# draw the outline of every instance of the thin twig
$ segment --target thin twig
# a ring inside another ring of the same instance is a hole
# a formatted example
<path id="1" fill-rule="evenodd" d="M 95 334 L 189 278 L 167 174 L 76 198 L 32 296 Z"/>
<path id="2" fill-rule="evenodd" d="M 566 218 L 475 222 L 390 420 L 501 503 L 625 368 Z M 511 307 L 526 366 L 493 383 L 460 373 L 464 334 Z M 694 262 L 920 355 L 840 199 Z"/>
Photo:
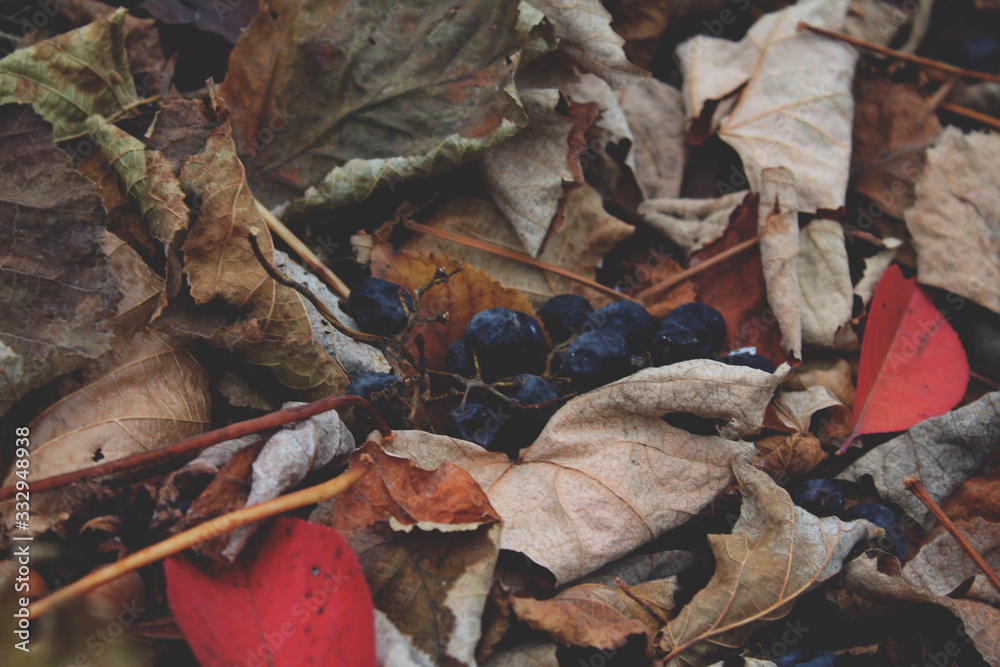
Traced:
<path id="1" fill-rule="evenodd" d="M 370 464 L 364 461 L 361 465 L 323 483 L 264 502 L 225 514 L 138 551 L 110 565 L 94 571 L 69 585 L 31 604 L 28 609 L 30 619 L 37 619 L 53 609 L 128 573 L 176 554 L 196 544 L 230 532 L 242 526 L 299 508 L 324 501 L 349 489 L 365 474 L 370 470 Z"/>
<path id="2" fill-rule="evenodd" d="M 638 299 L 616 291 L 595 281 L 579 275 L 567 269 L 535 259 L 531 257 L 506 248 L 451 232 L 424 225 L 410 220 L 404 220 L 403 223 L 408 229 L 447 240 L 526 264 L 545 271 L 556 274 L 579 283 L 617 299 L 622 299 L 638 302 Z"/>
<path id="3" fill-rule="evenodd" d="M 355 396 L 336 396 L 323 398 L 308 404 L 286 408 L 255 418 L 186 438 L 170 445 L 135 455 L 113 460 L 106 463 L 36 480 L 30 480 L 30 488 L 33 493 L 67 485 L 83 479 L 94 478 L 159 463 L 189 452 L 264 430 L 270 429 L 340 407 L 363 407 L 372 418 L 380 433 L 387 437 L 393 432 L 374 408 L 363 398 Z M 0 489 L 0 501 L 14 497 L 17 489 L 13 486 Z"/>
<path id="4" fill-rule="evenodd" d="M 326 320 L 339 332 L 355 340 L 374 346 L 381 346 L 385 339 L 383 337 L 354 330 L 342 324 L 323 302 L 305 285 L 295 281 L 282 274 L 264 255 L 259 245 L 258 236 L 259 230 L 251 228 L 248 238 L 253 252 L 261 266 L 270 277 L 281 285 L 294 289 L 309 301 Z"/>
<path id="5" fill-rule="evenodd" d="M 963 106 L 947 102 L 942 102 L 937 106 L 941 109 L 979 122 L 996 129 L 1000 129 L 1000 119 L 988 115 Z"/>
<path id="6" fill-rule="evenodd" d="M 992 82 L 1000 82 L 1000 76 L 966 69 L 931 59 L 918 56 L 891 49 L 854 37 L 841 33 L 820 28 L 801 21 L 798 25 L 799 30 L 806 30 L 851 44 L 851 45 L 898 59 L 960 76 Z"/>
<path id="7" fill-rule="evenodd" d="M 329 285 L 338 296 L 345 299 L 349 296 L 350 290 L 345 283 L 324 264 L 316 254 L 261 203 L 255 199 L 256 209 L 267 224 L 268 228 L 278 236 L 314 271 Z"/>
<path id="8" fill-rule="evenodd" d="M 738 244 L 686 270 L 674 275 L 639 292 L 634 297 L 645 303 L 649 303 L 651 299 L 683 282 L 688 280 L 699 273 L 739 253 L 756 245 L 760 239 L 754 237 Z"/>
<path id="9" fill-rule="evenodd" d="M 993 585 L 1000 591 L 1000 579 L 985 560 L 971 544 L 968 540 L 928 493 L 917 477 L 909 476 L 904 481 L 904 487 L 921 501 L 973 560 L 982 570 Z"/>

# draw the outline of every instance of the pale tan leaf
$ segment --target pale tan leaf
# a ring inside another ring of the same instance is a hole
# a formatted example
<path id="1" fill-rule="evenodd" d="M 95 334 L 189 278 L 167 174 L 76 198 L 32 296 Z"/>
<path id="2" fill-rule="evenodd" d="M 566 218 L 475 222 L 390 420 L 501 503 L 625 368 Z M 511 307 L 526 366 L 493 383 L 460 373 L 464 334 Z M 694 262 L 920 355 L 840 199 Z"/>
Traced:
<path id="1" fill-rule="evenodd" d="M 916 203 L 904 215 L 917 252 L 918 279 L 921 283 L 945 289 L 1000 313 L 1000 189 L 996 188 L 995 175 L 1000 169 L 1000 137 L 992 133 L 974 132 L 966 136 L 958 128 L 950 127 L 943 132 L 937 145 L 928 151 L 926 169 L 916 186 Z"/>
<path id="2" fill-rule="evenodd" d="M 45 477 L 93 465 L 95 461 L 110 460 L 148 451 L 202 431 L 210 425 L 208 377 L 181 339 L 146 329 L 146 322 L 155 307 L 162 281 L 145 265 L 138 255 L 118 238 L 106 232 L 103 242 L 113 273 L 126 290 L 113 323 L 115 338 L 111 350 L 81 372 L 79 381 L 63 397 L 36 417 L 31 424 L 31 475 Z M 32 530 L 42 532 L 57 522 L 58 513 L 73 507 L 79 502 L 71 488 L 62 488 L 32 497 Z M 14 517 L 9 505 L 2 516 L 8 530 Z M 4 486 L 14 479 L 9 475 Z"/>
<path id="3" fill-rule="evenodd" d="M 843 31 L 852 36 L 883 46 L 889 46 L 900 31 L 907 28 L 907 41 L 895 49 L 908 53 L 914 53 L 927 31 L 935 0 L 926 0 L 901 7 L 881 0 L 852 0 L 856 10 L 849 14 Z"/>
<path id="4" fill-rule="evenodd" d="M 832 410 L 837 412 L 840 419 L 850 422 L 850 412 L 843 403 L 824 386 L 820 385 L 814 385 L 803 391 L 782 391 L 774 399 L 775 414 L 786 427 L 803 433 L 808 432 L 812 418 L 817 413 L 824 410 Z"/>
<path id="5" fill-rule="evenodd" d="M 615 90 L 640 81 L 649 74 L 628 62 L 622 49 L 624 41 L 610 26 L 611 17 L 598 0 L 571 0 L 563 2 L 553 2 L 549 0 L 535 0 L 530 4 L 545 14 L 555 27 L 555 34 L 559 41 L 559 50 L 569 56 L 580 68 L 603 78 Z"/>
<path id="6" fill-rule="evenodd" d="M 484 183 L 499 207 L 510 221 L 523 245 L 531 256 L 536 256 L 540 250 L 568 186 L 574 183 L 575 178 L 568 165 L 569 136 L 574 124 L 555 110 L 561 99 L 558 91 L 552 89 L 519 90 L 522 105 L 528 117 L 528 125 L 513 137 L 485 151 L 480 161 L 480 170 Z"/>
<path id="7" fill-rule="evenodd" d="M 948 595 L 967 579 L 981 575 L 982 571 L 955 539 L 948 532 L 943 532 L 928 543 L 923 545 L 915 557 L 907 562 L 903 570 L 903 578 L 914 587 L 923 588 L 937 595 Z M 979 516 L 959 526 L 961 531 L 990 567 L 1000 568 L 1000 524 L 988 522 Z"/>
<path id="8" fill-rule="evenodd" d="M 801 295 L 800 310 L 802 325 L 802 340 L 804 344 L 825 347 L 836 347 L 838 331 L 849 331 L 848 322 L 852 315 L 854 295 L 850 272 L 843 228 L 838 222 L 824 219 L 816 219 L 801 229 L 798 260 L 798 276 Z"/>
<path id="9" fill-rule="evenodd" d="M 375 609 L 376 658 L 376 666 L 381 667 L 434 667 L 435 664 L 431 657 L 416 647 L 411 638 L 403 634 L 381 610 Z"/>
<path id="10" fill-rule="evenodd" d="M 801 293 L 798 276 L 799 232 L 797 214 L 799 207 L 794 176 L 789 169 L 782 167 L 764 169 L 761 175 L 758 227 L 759 245 L 767 293 L 767 300 L 776 317 L 782 336 L 782 346 L 794 358 L 801 359 L 801 346 L 802 342 L 800 309 Z"/>
<path id="11" fill-rule="evenodd" d="M 961 620 L 964 627 L 959 626 L 954 629 L 970 641 L 990 666 L 1000 664 L 1000 610 L 986 604 L 971 600 L 960 600 L 936 595 L 929 591 L 912 586 L 895 571 L 885 572 L 880 569 L 877 557 L 864 554 L 845 565 L 843 579 L 843 589 L 839 595 L 841 604 L 855 602 L 849 598 L 897 601 L 921 604 L 935 604 L 945 608 Z"/>
<path id="12" fill-rule="evenodd" d="M 505 523 L 500 547 L 523 553 L 554 574 L 557 584 L 571 581 L 621 557 L 693 516 L 732 481 L 731 460 L 752 451 L 748 444 L 733 439 L 757 432 L 761 427 L 764 409 L 788 369 L 784 364 L 774 375 L 702 359 L 643 371 L 580 396 L 558 410 L 537 440 L 512 462 L 502 454 L 488 452 L 471 443 L 416 431 L 397 432 L 394 439 L 384 445 L 390 452 L 413 459 L 423 468 L 435 468 L 448 460 L 466 469 L 478 482 Z M 659 417 L 668 412 L 686 412 L 727 422 L 721 429 L 722 437 L 692 434 L 669 425 Z"/>
<path id="13" fill-rule="evenodd" d="M 616 244 L 633 233 L 634 227 L 605 212 L 599 195 L 589 186 L 585 185 L 570 193 L 566 221 L 561 230 L 550 238 L 538 259 L 564 268 L 586 278 L 594 279 L 599 262 Z M 537 307 L 556 294 L 569 293 L 583 295 L 597 307 L 610 299 L 607 295 L 574 281 L 503 257 L 427 235 L 418 235 L 403 246 L 404 250 L 423 255 L 435 254 L 458 257 L 496 279 L 509 288 L 519 290 Z M 443 205 L 428 221 L 428 225 L 521 252 L 525 250 L 511 224 L 493 203 L 471 198 L 457 198 Z"/>
<path id="14" fill-rule="evenodd" d="M 865 259 L 865 268 L 862 277 L 854 287 L 854 294 L 860 298 L 866 307 L 874 296 L 875 290 L 882 275 L 895 258 L 897 249 L 901 243 L 898 239 L 890 238 L 884 240 L 885 249 L 879 251 L 874 255 Z"/>
<path id="15" fill-rule="evenodd" d="M 882 530 L 866 521 L 841 522 L 837 517 L 818 518 L 793 504 L 787 492 L 744 460 L 734 462 L 735 475 L 745 494 L 740 516 L 730 535 L 709 535 L 710 544 L 716 557 L 716 570 L 711 580 L 663 630 L 657 648 L 665 654 L 665 664 L 671 667 L 707 665 L 718 650 L 739 648 L 755 627 L 787 615 L 797 598 L 836 574 L 853 546 L 861 540 L 878 536 Z"/>
<path id="16" fill-rule="evenodd" d="M 689 255 L 697 251 L 722 236 L 728 226 L 732 212 L 744 201 L 747 191 L 738 191 L 712 199 L 650 199 L 639 205 L 638 212 L 645 222 L 668 237 Z"/>
<path id="17" fill-rule="evenodd" d="M 857 481 L 864 475 L 871 475 L 881 496 L 896 503 L 928 529 L 936 522 L 929 510 L 906 489 L 903 483 L 908 476 L 918 476 L 932 498 L 939 503 L 957 489 L 986 462 L 1000 439 L 1000 392 L 993 392 L 972 403 L 941 416 L 926 420 L 912 427 L 905 433 L 879 446 L 861 457 L 839 475 L 838 479 Z"/>
<path id="18" fill-rule="evenodd" d="M 836 398 L 849 408 L 853 406 L 855 391 L 850 363 L 844 359 L 828 360 L 822 359 L 806 360 L 795 369 L 783 387 L 788 391 L 804 391 L 817 386 L 824 387 Z"/>
<path id="19" fill-rule="evenodd" d="M 675 198 L 679 196 L 686 162 L 685 125 L 683 98 L 680 91 L 654 78 L 650 77 L 639 83 L 628 87 L 619 92 L 618 98 L 634 138 L 633 145 L 636 177 L 645 199 Z"/>
<path id="20" fill-rule="evenodd" d="M 719 136 L 738 150 L 753 192 L 762 192 L 762 172 L 768 168 L 795 165 L 794 184 L 798 194 L 798 210 L 837 209 L 844 203 L 850 162 L 853 101 L 851 86 L 857 52 L 849 45 L 797 28 L 800 21 L 835 31 L 843 26 L 849 2 L 845 0 L 803 0 L 780 11 L 762 16 L 739 43 L 701 35 L 682 44 L 677 51 L 684 75 L 684 93 L 688 119 L 698 118 L 708 100 L 720 100 L 745 85 L 735 109 L 721 121 Z"/>
<path id="21" fill-rule="evenodd" d="M 557 644 L 549 642 L 545 643 L 524 644 L 493 655 L 485 662 L 483 667 L 560 667 L 556 657 Z"/>

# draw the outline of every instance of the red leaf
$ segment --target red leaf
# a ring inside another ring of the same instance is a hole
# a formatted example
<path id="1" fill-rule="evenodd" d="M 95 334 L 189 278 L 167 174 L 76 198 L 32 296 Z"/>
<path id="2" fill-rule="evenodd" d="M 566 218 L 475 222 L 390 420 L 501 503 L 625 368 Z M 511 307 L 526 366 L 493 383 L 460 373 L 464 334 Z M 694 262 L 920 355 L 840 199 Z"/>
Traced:
<path id="1" fill-rule="evenodd" d="M 969 364 L 964 350 L 956 332 L 913 279 L 906 279 L 899 268 L 893 264 L 884 274 L 875 293 L 868 320 L 860 360 L 853 432 L 839 450 L 844 452 L 859 435 L 902 431 L 926 419 L 944 414 L 958 403 L 964 394 L 969 376 Z"/>
<path id="2" fill-rule="evenodd" d="M 187 557 L 173 557 L 165 562 L 169 603 L 177 623 L 202 667 L 228 667 L 235 665 L 283 667 L 341 665 L 364 667 L 375 665 L 374 614 L 371 596 L 355 555 L 341 535 L 332 528 L 296 519 L 278 518 L 232 566 L 214 575 L 201 571 Z"/>

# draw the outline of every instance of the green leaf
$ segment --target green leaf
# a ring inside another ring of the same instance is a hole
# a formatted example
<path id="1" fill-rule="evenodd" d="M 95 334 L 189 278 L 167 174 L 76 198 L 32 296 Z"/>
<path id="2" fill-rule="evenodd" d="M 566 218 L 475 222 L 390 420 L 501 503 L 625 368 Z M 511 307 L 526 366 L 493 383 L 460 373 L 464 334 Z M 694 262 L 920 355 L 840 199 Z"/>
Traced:
<path id="1" fill-rule="evenodd" d="M 111 16 L 13 53 L 0 60 L 0 103 L 14 102 L 31 104 L 36 112 L 52 124 L 56 141 L 61 141 L 83 132 L 86 119 L 95 113 L 110 117 L 136 103 L 138 97 L 129 68 L 125 49 L 124 34 L 126 10 L 120 9 Z"/>
<path id="2" fill-rule="evenodd" d="M 234 134 L 254 192 L 268 205 L 296 199 L 296 208 L 339 205 L 363 199 L 384 184 L 445 171 L 514 134 L 527 121 L 512 83 L 518 49 L 518 0 L 475 0 L 457 5 L 443 0 L 344 2 L 272 0 L 242 34 L 230 57 L 228 74 L 219 91 L 231 109 Z"/>

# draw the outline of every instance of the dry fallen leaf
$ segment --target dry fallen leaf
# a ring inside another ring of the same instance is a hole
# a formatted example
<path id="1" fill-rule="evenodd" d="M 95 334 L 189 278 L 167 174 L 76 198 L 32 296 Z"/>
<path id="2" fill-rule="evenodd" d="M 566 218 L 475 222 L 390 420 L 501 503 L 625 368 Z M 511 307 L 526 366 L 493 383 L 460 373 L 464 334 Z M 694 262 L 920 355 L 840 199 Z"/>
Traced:
<path id="1" fill-rule="evenodd" d="M 493 655 L 484 663 L 483 667 L 559 667 L 559 663 L 556 657 L 557 645 L 553 643 L 530 643 L 521 645 Z"/>
<path id="2" fill-rule="evenodd" d="M 425 343 L 425 354 L 431 368 L 442 369 L 447 348 L 452 342 L 462 337 L 466 326 L 474 314 L 489 308 L 504 307 L 534 315 L 534 311 L 526 298 L 521 294 L 499 283 L 491 274 L 466 264 L 458 273 L 450 277 L 447 283 L 438 285 L 428 290 L 422 302 L 422 316 L 434 318 L 442 312 L 448 312 L 448 319 L 446 323 L 428 322 L 415 326 L 410 339 L 410 350 L 416 355 L 416 348 L 413 342 L 416 336 L 423 336 Z M 459 264 L 448 257 L 431 253 L 404 251 L 396 252 L 387 243 L 377 243 L 371 252 L 371 268 L 373 276 L 400 284 L 412 294 L 415 289 L 429 283 L 438 267 L 454 272 Z"/>
<path id="3" fill-rule="evenodd" d="M 800 238 L 797 213 L 799 209 L 795 182 L 796 178 L 789 169 L 782 167 L 764 168 L 760 176 L 760 199 L 758 216 L 759 248 L 769 304 L 776 318 L 782 337 L 782 347 L 792 358 L 801 360 L 802 326 L 800 311 L 802 298 L 798 275 L 798 260 Z"/>
<path id="4" fill-rule="evenodd" d="M 719 136 L 739 152 L 753 192 L 762 192 L 764 169 L 794 165 L 794 185 L 798 198 L 798 211 L 813 212 L 820 208 L 836 210 L 844 204 L 850 162 L 853 107 L 851 83 L 858 54 L 852 46 L 797 28 L 801 21 L 833 31 L 843 27 L 849 0 L 802 0 L 796 4 L 758 19 L 741 42 L 699 35 L 677 47 L 684 76 L 684 96 L 689 120 L 699 117 L 707 101 L 723 99 L 745 85 L 733 111 L 720 121 Z"/>
<path id="5" fill-rule="evenodd" d="M 1000 193 L 993 180 L 1000 169 L 1000 138 L 994 134 L 977 132 L 966 135 L 956 128 L 950 127 L 943 132 L 939 141 L 927 154 L 927 166 L 916 186 L 916 202 L 904 215 L 917 252 L 918 278 L 921 283 L 945 289 L 1000 313 Z"/>
<path id="6" fill-rule="evenodd" d="M 112 321 L 116 306 L 122 297 L 101 245 L 107 218 L 101 202 L 89 180 L 72 170 L 70 158 L 52 142 L 52 126 L 37 116 L 27 105 L 4 105 L 0 111 L 0 201 L 0 245 L 5 251 L 0 267 L 0 291 L 3 295 L 5 316 L 0 323 L 0 415 L 6 412 L 26 394 L 106 353 L 112 345 Z"/>
<path id="7" fill-rule="evenodd" d="M 257 212 L 254 197 L 246 186 L 244 170 L 236 152 L 229 123 L 225 122 L 210 133 L 202 150 L 186 158 L 180 168 L 181 184 L 185 191 L 198 202 L 196 222 L 192 223 L 182 247 L 184 272 L 190 287 L 190 300 L 176 298 L 152 324 L 186 336 L 204 339 L 216 347 L 232 347 L 254 365 L 266 367 L 280 383 L 295 391 L 300 398 L 311 399 L 338 393 L 348 384 L 343 369 L 316 343 L 303 300 L 297 292 L 272 280 L 255 257 L 249 242 L 250 233 L 255 230 L 264 258 L 273 263 L 273 244 L 265 224 Z"/>
<path id="8" fill-rule="evenodd" d="M 926 149 L 933 145 L 942 129 L 933 104 L 921 95 L 916 85 L 909 83 L 894 83 L 887 77 L 875 77 L 862 67 L 855 79 L 854 86 L 856 104 L 851 161 L 851 189 L 873 200 L 890 215 L 902 219 L 904 211 L 914 204 L 914 184 L 924 170 Z M 859 222 L 865 222 L 867 217 L 858 217 Z M 879 2 L 881 6 L 889 7 L 887 3 Z"/>
<path id="9" fill-rule="evenodd" d="M 598 0 L 573 0 L 557 3 L 546 0 L 534 0 L 530 4 L 545 14 L 555 28 L 555 34 L 559 42 L 559 50 L 566 54 L 583 70 L 601 77 L 615 90 L 640 81 L 649 74 L 629 63 L 622 49 L 624 41 L 610 26 L 611 16 Z"/>
<path id="10" fill-rule="evenodd" d="M 561 230 L 549 238 L 537 259 L 569 270 L 593 281 L 600 261 L 618 243 L 633 233 L 634 227 L 605 212 L 600 196 L 587 184 L 569 194 L 566 221 Z M 465 261 L 509 288 L 521 291 L 536 308 L 556 294 L 569 293 L 582 295 L 597 307 L 609 301 L 609 296 L 575 281 L 506 258 L 427 235 L 418 235 L 403 246 L 403 250 L 422 255 L 461 256 Z M 471 198 L 458 198 L 443 205 L 426 224 L 430 226 L 488 242 L 520 252 L 526 252 L 511 224 L 493 203 Z"/>
<path id="11" fill-rule="evenodd" d="M 107 232 L 102 242 L 115 278 L 126 290 L 113 323 L 114 343 L 108 352 L 62 385 L 62 397 L 31 421 L 31 474 L 39 478 L 84 468 L 102 460 L 111 460 L 153 449 L 204 431 L 209 425 L 208 377 L 181 339 L 145 328 L 150 314 L 155 307 L 162 282 L 127 245 Z M 59 515 L 81 501 L 71 486 L 33 496 L 31 530 L 41 532 L 60 523 L 67 515 Z M 12 502 L 7 502 L 3 514 L 3 525 L 9 530 L 14 517 Z M 14 478 L 11 471 L 3 485 L 8 486 Z"/>
<path id="12" fill-rule="evenodd" d="M 589 647 L 613 651 L 624 646 L 630 637 L 646 635 L 651 637 L 660 628 L 660 623 L 637 602 L 620 588 L 595 584 L 583 584 L 568 589 L 549 599 L 541 600 L 515 596 L 510 597 L 512 609 L 518 618 L 529 625 L 532 629 L 545 632 L 561 645 Z"/>
<path id="13" fill-rule="evenodd" d="M 367 443 L 352 456 L 352 465 L 358 465 L 362 457 L 369 457 L 372 470 L 348 491 L 320 506 L 311 517 L 314 522 L 327 523 L 341 532 L 357 553 L 377 608 L 382 611 L 399 631 L 412 639 L 415 648 L 431 657 L 434 664 L 461 664 L 475 667 L 474 651 L 481 632 L 480 623 L 498 553 L 500 522 L 482 490 L 466 472 L 446 461 L 434 471 L 422 470 L 408 460 L 386 454 L 375 443 Z"/>
<path id="14" fill-rule="evenodd" d="M 1000 392 L 993 392 L 970 404 L 935 418 L 928 419 L 912 427 L 905 433 L 877 447 L 861 457 L 839 475 L 838 479 L 857 481 L 864 475 L 871 475 L 881 496 L 898 504 L 927 529 L 936 521 L 926 507 L 905 489 L 903 482 L 909 475 L 918 477 L 932 498 L 939 503 L 950 494 L 983 465 L 995 448 L 1000 435 Z"/>
<path id="15" fill-rule="evenodd" d="M 60 141 L 85 132 L 84 122 L 92 113 L 110 117 L 139 100 L 128 65 L 124 41 L 124 27 L 127 10 L 121 8 L 105 19 L 100 19 L 81 28 L 46 40 L 27 48 L 17 50 L 0 61 L 0 104 L 13 102 L 31 104 L 36 112 L 52 124 L 55 138 Z"/>
<path id="16" fill-rule="evenodd" d="M 955 629 L 959 636 L 971 642 L 989 665 L 1000 664 L 1000 610 L 987 604 L 971 600 L 960 600 L 937 595 L 910 585 L 899 575 L 898 566 L 889 565 L 884 572 L 878 558 L 873 555 L 863 554 L 844 566 L 843 584 L 838 596 L 842 608 L 857 604 L 858 600 L 885 600 L 924 604 L 935 604 L 945 608 L 957 617 L 964 625 L 964 630 L 959 624 Z"/>
<path id="17" fill-rule="evenodd" d="M 688 520 L 732 481 L 731 460 L 752 450 L 748 444 L 733 439 L 759 431 L 767 402 L 789 369 L 783 365 L 774 375 L 700 359 L 643 371 L 575 398 L 555 413 L 540 436 L 514 461 L 462 440 L 415 431 L 397 432 L 392 442 L 384 444 L 389 452 L 411 458 L 424 468 L 434 468 L 447 460 L 463 467 L 480 483 L 504 522 L 501 547 L 522 553 L 550 571 L 559 585 L 587 574 Z M 721 429 L 722 437 L 692 434 L 667 424 L 659 417 L 668 412 L 685 412 L 727 422 Z"/>
<path id="18" fill-rule="evenodd" d="M 555 109 L 560 101 L 559 91 L 552 89 L 523 89 L 518 91 L 528 120 L 528 126 L 506 141 L 485 151 L 479 163 L 483 181 L 496 203 L 513 226 L 522 244 L 531 256 L 537 256 L 566 195 L 566 190 L 577 180 L 569 167 L 576 155 L 570 154 L 569 139 L 574 123 Z"/>
<path id="19" fill-rule="evenodd" d="M 725 233 L 734 210 L 743 202 L 748 193 L 743 191 L 729 193 L 715 199 L 650 199 L 639 205 L 638 212 L 645 222 L 668 237 L 690 255 L 718 239 Z"/>
<path id="20" fill-rule="evenodd" d="M 636 177 L 645 199 L 668 199 L 680 196 L 686 158 L 685 131 L 683 98 L 680 91 L 661 81 L 651 77 L 618 92 L 619 101 L 634 139 L 633 144 Z"/>
<path id="21" fill-rule="evenodd" d="M 514 135 L 527 122 L 512 83 L 519 42 L 516 30 L 518 0 L 477 0 L 457 5 L 439 0 L 400 3 L 269 0 L 236 42 L 220 92 L 231 108 L 234 133 L 254 191 L 269 207 L 294 199 L 296 209 L 337 206 L 362 200 L 391 183 L 438 173 L 479 156 L 484 150 Z"/>
<path id="22" fill-rule="evenodd" d="M 709 541 L 718 562 L 712 579 L 663 630 L 658 645 L 668 667 L 707 665 L 718 650 L 739 648 L 754 627 L 787 616 L 797 598 L 836 574 L 856 542 L 878 536 L 880 529 L 865 521 L 842 522 L 836 517 L 818 518 L 793 504 L 788 494 L 763 473 L 741 459 L 733 463 L 737 479 L 745 491 L 741 513 L 730 535 L 709 535 Z"/>
<path id="23" fill-rule="evenodd" d="M 832 348 L 857 347 L 857 338 L 848 324 L 853 311 L 854 295 L 843 228 L 839 222 L 817 218 L 801 229 L 798 260 L 798 276 L 801 295 L 800 312 L 802 324 L 802 339 L 804 344 Z"/>
<path id="24" fill-rule="evenodd" d="M 985 579 L 979 567 L 953 537 L 948 532 L 943 532 L 929 542 L 923 545 L 915 557 L 907 562 L 903 570 L 903 578 L 914 587 L 923 588 L 937 595 L 947 596 L 967 579 L 977 577 Z M 960 524 L 960 529 L 973 547 L 986 561 L 990 567 L 1000 568 L 1000 524 L 992 523 L 978 517 Z M 995 598 L 1000 592 L 993 589 Z"/>

